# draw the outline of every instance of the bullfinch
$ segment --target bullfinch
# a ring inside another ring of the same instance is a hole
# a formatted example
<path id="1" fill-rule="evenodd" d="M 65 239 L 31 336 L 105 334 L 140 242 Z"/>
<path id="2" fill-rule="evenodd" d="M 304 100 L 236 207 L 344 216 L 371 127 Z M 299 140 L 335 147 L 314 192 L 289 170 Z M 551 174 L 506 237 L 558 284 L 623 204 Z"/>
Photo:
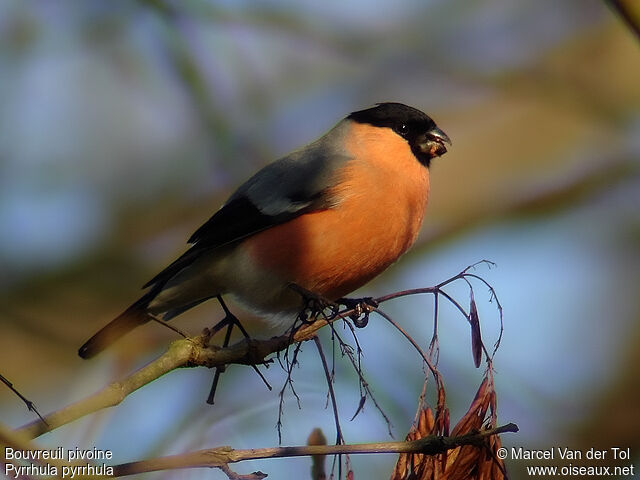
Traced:
<path id="1" fill-rule="evenodd" d="M 121 314 L 90 338 L 79 350 L 80 357 L 90 358 L 134 328 L 150 320 L 149 314 L 168 320 L 209 299 L 228 294 L 251 310 L 270 317 L 287 320 L 290 327 L 304 303 L 299 290 L 305 290 L 330 301 L 340 299 L 377 276 L 398 259 L 415 241 L 423 220 L 430 187 L 429 166 L 432 159 L 445 153 L 450 140 L 431 118 L 419 110 L 399 103 L 381 103 L 371 108 L 351 113 L 319 139 L 264 167 L 239 187 L 216 213 L 189 237 L 190 248 L 145 285 L 148 291 Z"/>

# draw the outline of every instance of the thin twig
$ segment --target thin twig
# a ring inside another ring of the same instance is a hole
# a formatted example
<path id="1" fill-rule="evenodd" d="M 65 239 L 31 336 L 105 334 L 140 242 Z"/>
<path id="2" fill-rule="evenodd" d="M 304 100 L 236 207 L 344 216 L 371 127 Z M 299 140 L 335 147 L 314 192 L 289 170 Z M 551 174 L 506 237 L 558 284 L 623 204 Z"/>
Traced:
<path id="1" fill-rule="evenodd" d="M 434 294 L 434 299 L 433 332 L 432 337 L 429 346 L 429 356 L 432 360 L 434 365 L 437 365 L 439 360 L 439 352 L 438 327 L 439 300 L 439 292 L 436 291 Z"/>
<path id="2" fill-rule="evenodd" d="M 114 466 L 114 477 L 118 477 L 154 471 L 188 468 L 209 467 L 217 467 L 247 460 L 294 457 L 299 456 L 352 454 L 409 453 L 420 453 L 430 455 L 436 455 L 461 446 L 468 445 L 482 446 L 485 439 L 492 436 L 508 432 L 517 432 L 518 428 L 516 424 L 510 423 L 506 425 L 454 437 L 447 436 L 431 435 L 413 441 L 373 443 L 346 445 L 322 445 L 266 448 L 242 450 L 235 450 L 230 447 L 222 447 L 197 451 L 184 454 L 157 458 L 124 464 Z"/>
<path id="3" fill-rule="evenodd" d="M 333 387 L 333 379 L 329 372 L 328 367 L 321 343 L 318 337 L 314 337 L 314 342 L 320 356 L 328 386 L 328 393 L 332 403 L 332 408 L 334 416 L 334 420 L 336 427 L 336 445 L 340 445 L 345 443 L 340 424 L 339 416 L 335 394 Z M 337 455 L 338 471 L 338 478 L 342 478 L 342 462 L 341 455 Z M 332 475 L 336 460 L 334 456 L 334 462 L 332 468 Z"/>
<path id="4" fill-rule="evenodd" d="M 396 329 L 402 333 L 405 338 L 409 341 L 421 356 L 423 360 L 427 365 L 435 378 L 439 386 L 442 383 L 440 373 L 431 362 L 428 357 L 417 343 L 404 329 L 387 314 L 383 311 L 376 307 L 375 311 L 393 325 Z"/>
<path id="5" fill-rule="evenodd" d="M 354 358 L 353 349 L 350 345 L 344 342 L 331 323 L 332 333 L 337 339 L 341 349 L 343 356 L 346 355 L 358 376 L 361 396 L 361 399 L 357 409 L 351 419 L 352 421 L 362 410 L 367 398 L 371 398 L 372 402 L 384 420 L 387 426 L 388 432 L 391 438 L 394 438 L 392 430 L 392 424 L 389 418 L 377 400 L 364 376 L 361 366 L 360 359 L 361 350 L 356 338 L 356 344 L 358 347 L 358 359 Z M 345 318 L 343 319 L 348 327 L 352 328 L 351 323 Z"/>
<path id="6" fill-rule="evenodd" d="M 626 24 L 629 28 L 636 36 L 639 41 L 640 39 L 640 22 L 632 12 L 632 8 L 626 5 L 622 1 L 618 0 L 605 0 L 605 3 L 609 4 L 612 9 L 616 11 L 621 18 Z"/>
<path id="7" fill-rule="evenodd" d="M 28 409 L 30 411 L 34 412 L 45 425 L 47 425 L 46 421 L 41 415 L 36 408 L 34 403 L 22 395 L 7 378 L 0 374 L 0 380 L 17 396 L 24 402 Z"/>
<path id="8" fill-rule="evenodd" d="M 330 374 L 325 356 L 319 339 L 316 335 L 314 338 L 314 342 L 318 351 L 324 371 L 327 382 L 329 396 L 331 400 L 336 430 L 336 444 L 343 444 L 345 443 L 340 424 L 335 393 L 333 386 L 333 380 Z"/>
<path id="9" fill-rule="evenodd" d="M 276 425 L 278 434 L 279 444 L 282 442 L 282 429 L 283 421 L 282 423 L 284 404 L 284 394 L 288 385 L 297 401 L 298 408 L 301 409 L 301 401 L 293 385 L 293 380 L 292 375 L 293 369 L 297 362 L 297 357 L 301 349 L 302 343 L 298 343 L 295 347 L 292 360 L 289 362 L 288 353 L 288 345 L 285 351 L 285 355 L 287 366 L 286 372 L 288 373 L 284 384 L 279 394 L 278 420 Z"/>
<path id="10" fill-rule="evenodd" d="M 267 477 L 267 474 L 259 471 L 248 474 L 239 474 L 231 470 L 231 469 L 225 464 L 217 467 L 224 473 L 225 473 L 230 480 L 261 480 Z"/>
<path id="11" fill-rule="evenodd" d="M 161 325 L 162 326 L 171 330 L 178 334 L 184 338 L 188 338 L 188 335 L 181 330 L 166 321 L 163 320 L 157 316 L 152 314 L 147 314 L 148 317 L 153 321 Z"/>

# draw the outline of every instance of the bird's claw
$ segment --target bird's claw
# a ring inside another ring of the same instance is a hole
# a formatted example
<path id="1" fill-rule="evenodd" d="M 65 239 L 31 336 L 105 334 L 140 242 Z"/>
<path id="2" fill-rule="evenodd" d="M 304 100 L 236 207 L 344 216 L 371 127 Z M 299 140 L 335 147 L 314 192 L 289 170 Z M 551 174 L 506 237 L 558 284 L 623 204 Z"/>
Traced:
<path id="1" fill-rule="evenodd" d="M 316 318 L 318 315 L 326 310 L 330 310 L 330 317 L 336 317 L 340 305 L 318 294 L 293 283 L 288 286 L 303 298 L 303 306 L 297 318 L 304 323 L 308 323 Z"/>
<path id="2" fill-rule="evenodd" d="M 357 328 L 363 328 L 368 325 L 369 315 L 379 304 L 371 297 L 357 298 L 359 299 L 342 298 L 337 301 L 353 312 L 349 316 L 349 317 Z"/>

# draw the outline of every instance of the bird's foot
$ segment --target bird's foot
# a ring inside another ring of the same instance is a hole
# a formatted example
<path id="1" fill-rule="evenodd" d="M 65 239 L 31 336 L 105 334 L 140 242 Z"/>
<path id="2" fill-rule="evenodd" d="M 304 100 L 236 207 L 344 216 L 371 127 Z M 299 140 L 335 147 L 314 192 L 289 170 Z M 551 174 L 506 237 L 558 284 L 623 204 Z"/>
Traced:
<path id="1" fill-rule="evenodd" d="M 216 296 L 226 316 L 216 324 L 209 332 L 211 337 L 224 328 L 227 328 L 223 342 L 222 348 L 228 348 L 233 328 L 237 326 L 249 343 L 251 339 L 248 333 L 239 320 L 229 309 L 221 296 Z M 225 365 L 216 368 L 212 385 L 209 395 L 207 399 L 207 403 L 213 405 L 216 391 L 221 373 L 225 371 L 226 367 Z M 266 379 L 258 369 L 256 365 L 251 365 L 263 381 L 269 390 L 273 389 Z M 268 366 L 266 362 L 264 364 L 267 368 Z"/>
<path id="2" fill-rule="evenodd" d="M 339 304 L 332 301 L 318 294 L 296 284 L 292 283 L 288 286 L 290 288 L 301 296 L 303 301 L 303 306 L 298 316 L 298 320 L 305 324 L 313 322 L 319 315 L 324 314 L 328 309 L 329 313 L 328 317 L 333 318 L 337 315 L 339 308 Z"/>
<path id="3" fill-rule="evenodd" d="M 365 297 L 361 298 L 341 298 L 337 300 L 338 305 L 343 305 L 353 312 L 349 314 L 349 317 L 357 328 L 364 328 L 368 323 L 369 319 L 369 315 L 374 309 L 378 307 L 378 303 L 371 297 Z"/>

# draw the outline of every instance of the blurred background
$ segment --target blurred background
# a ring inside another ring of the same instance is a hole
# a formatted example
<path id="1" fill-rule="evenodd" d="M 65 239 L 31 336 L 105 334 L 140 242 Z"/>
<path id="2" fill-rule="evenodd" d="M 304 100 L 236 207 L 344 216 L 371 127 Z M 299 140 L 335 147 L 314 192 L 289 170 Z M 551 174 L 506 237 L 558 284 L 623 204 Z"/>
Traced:
<path id="1" fill-rule="evenodd" d="M 494 361 L 500 423 L 516 422 L 522 431 L 502 437 L 505 446 L 590 448 L 630 447 L 636 468 L 640 470 L 640 57 L 637 38 L 605 2 L 594 0 L 448 0 L 380 2 L 249 1 L 30 2 L 4 0 L 0 8 L 0 371 L 45 414 L 81 398 L 159 355 L 176 334 L 149 323 L 94 360 L 83 361 L 76 356 L 78 346 L 140 295 L 140 286 L 184 249 L 187 237 L 216 210 L 236 186 L 264 164 L 320 136 L 346 114 L 382 101 L 399 101 L 427 111 L 454 142 L 448 154 L 432 163 L 432 193 L 423 232 L 412 252 L 359 294 L 372 295 L 437 284 L 478 260 L 489 259 L 498 267 L 476 269 L 495 287 L 504 309 L 505 335 Z M 264 373 L 275 388 L 270 393 L 250 368 L 233 366 L 223 375 L 214 408 L 205 404 L 212 373 L 204 368 L 175 371 L 132 394 L 120 406 L 83 419 L 37 439 L 38 445 L 112 449 L 116 463 L 222 445 L 244 448 L 276 446 L 277 394 L 286 376 L 276 363 Z M 395 439 L 403 439 L 413 419 L 424 375 L 418 355 L 382 319 L 372 318 L 368 328 L 358 331 L 367 381 L 391 420 Z M 327 386 L 314 348 L 305 344 L 294 378 L 302 409 L 287 392 L 282 443 L 303 444 L 314 426 L 322 427 L 330 442 L 335 436 L 331 410 L 325 408 Z M 473 367 L 468 325 L 455 309 L 440 304 L 440 362 L 455 423 L 470 403 L 484 372 Z M 369 400 L 356 420 L 349 421 L 358 406 L 357 376 L 336 352 L 337 394 L 347 443 L 390 440 L 385 422 Z M 426 347 L 432 330 L 433 297 L 416 297 L 390 302 L 384 308 Z M 308 458 L 246 462 L 233 467 L 241 473 L 262 470 L 272 478 L 309 478 Z M 396 457 L 372 455 L 351 458 L 356 478 L 389 478 Z M 15 428 L 35 418 L 11 392 L 0 385 L 0 422 Z M 485 287 L 475 288 L 485 342 L 490 346 L 497 337 L 499 319 Z M 174 321 L 179 328 L 195 334 L 221 317 L 216 305 L 203 305 Z M 148 474 L 145 478 L 227 478 L 216 470 Z M 511 478 L 526 478 L 523 461 L 510 463 Z M 467 306 L 469 293 L 461 284 L 448 290 Z M 329 332 L 322 333 L 326 353 L 332 355 Z"/>

